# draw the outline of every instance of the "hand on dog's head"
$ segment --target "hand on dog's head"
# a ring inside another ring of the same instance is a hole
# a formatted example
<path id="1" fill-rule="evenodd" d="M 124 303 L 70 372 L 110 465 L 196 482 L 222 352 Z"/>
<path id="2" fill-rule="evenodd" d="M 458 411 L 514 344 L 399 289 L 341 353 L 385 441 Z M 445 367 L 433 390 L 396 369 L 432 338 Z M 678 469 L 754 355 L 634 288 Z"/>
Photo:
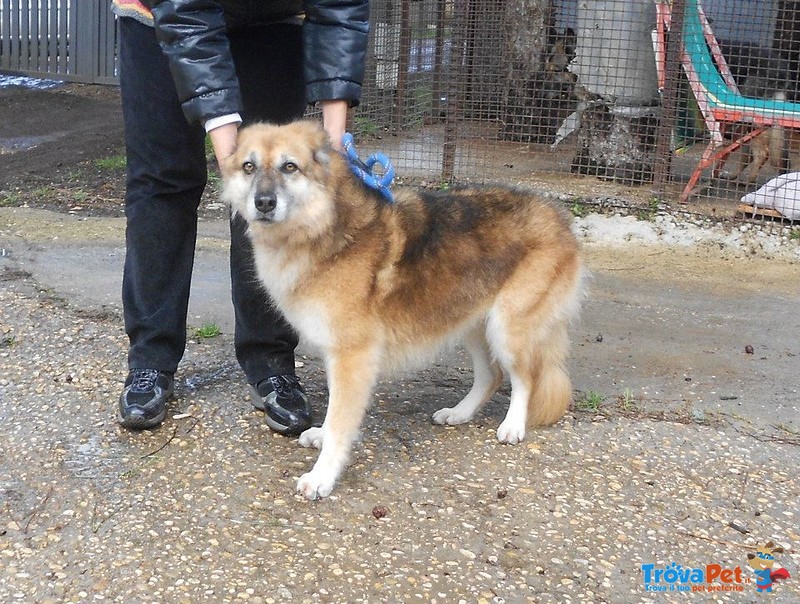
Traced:
<path id="1" fill-rule="evenodd" d="M 313 159 L 322 164 L 327 165 L 334 150 L 326 132 L 319 122 L 309 119 L 301 119 L 282 126 L 265 123 L 258 123 L 247 126 L 239 130 L 235 149 L 232 154 L 220 162 L 221 177 L 226 180 L 242 169 L 247 156 L 254 147 L 252 143 L 257 140 L 261 141 L 268 140 L 273 136 L 300 143 L 307 149 L 311 149 L 313 153 Z"/>

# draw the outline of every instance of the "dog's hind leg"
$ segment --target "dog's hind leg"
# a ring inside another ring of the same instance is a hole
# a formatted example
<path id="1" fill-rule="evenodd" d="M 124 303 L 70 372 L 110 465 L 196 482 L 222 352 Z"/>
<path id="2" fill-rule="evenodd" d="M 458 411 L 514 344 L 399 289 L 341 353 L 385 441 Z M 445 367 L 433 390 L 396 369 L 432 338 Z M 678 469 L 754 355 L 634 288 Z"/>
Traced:
<path id="1" fill-rule="evenodd" d="M 471 390 L 455 407 L 443 408 L 433 414 L 432 419 L 434 423 L 452 425 L 461 424 L 470 421 L 479 410 L 494 394 L 502 381 L 503 374 L 497 362 L 493 358 L 486 337 L 486 324 L 482 321 L 468 332 L 463 343 L 472 360 L 473 370 L 473 384 Z"/>
<path id="2" fill-rule="evenodd" d="M 508 413 L 496 432 L 499 441 L 511 444 L 515 444 L 523 440 L 528 425 L 541 426 L 553 424 L 561 418 L 568 406 L 571 393 L 571 383 L 564 366 L 568 348 L 567 325 L 565 320 L 546 328 L 542 338 L 515 337 L 511 335 L 503 344 L 507 354 L 500 358 L 509 374 L 512 388 Z"/>
<path id="3" fill-rule="evenodd" d="M 352 348 L 326 356 L 326 367 L 329 391 L 329 402 L 322 428 L 301 436 L 300 443 L 305 446 L 319 446 L 321 440 L 321 452 L 312 470 L 300 477 L 296 490 L 310 500 L 328 496 L 347 462 L 352 445 L 356 438 L 373 390 L 378 371 L 378 355 L 370 348 L 357 349 Z"/>

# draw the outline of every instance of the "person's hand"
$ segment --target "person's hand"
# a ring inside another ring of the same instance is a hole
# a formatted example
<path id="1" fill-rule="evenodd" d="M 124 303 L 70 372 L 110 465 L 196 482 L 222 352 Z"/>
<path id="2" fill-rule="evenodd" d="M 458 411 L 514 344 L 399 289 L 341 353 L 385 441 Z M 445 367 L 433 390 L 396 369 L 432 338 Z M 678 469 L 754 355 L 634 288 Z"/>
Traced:
<path id="1" fill-rule="evenodd" d="M 236 144 L 238 129 L 238 123 L 229 123 L 210 130 L 209 135 L 218 165 L 223 176 L 226 174 L 226 165 L 227 161 L 233 154 L 236 148 Z"/>
<path id="2" fill-rule="evenodd" d="M 341 152 L 343 151 L 342 139 L 346 129 L 346 125 L 348 105 L 347 101 L 343 100 L 327 100 L 321 102 L 323 122 L 323 126 L 327 133 L 334 149 Z"/>

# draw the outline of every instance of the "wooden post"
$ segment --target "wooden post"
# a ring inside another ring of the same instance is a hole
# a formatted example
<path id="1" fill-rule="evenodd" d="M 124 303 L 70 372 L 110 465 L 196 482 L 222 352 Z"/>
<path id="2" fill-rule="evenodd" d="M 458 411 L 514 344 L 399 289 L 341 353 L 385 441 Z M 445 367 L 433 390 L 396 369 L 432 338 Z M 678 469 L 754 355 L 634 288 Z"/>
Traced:
<path id="1" fill-rule="evenodd" d="M 442 81 L 443 76 L 444 56 L 445 29 L 446 23 L 446 7 L 447 5 L 445 0 L 437 0 L 436 30 L 435 45 L 434 70 L 432 92 L 433 97 L 432 102 L 434 115 L 432 116 L 435 120 L 441 117 L 443 88 Z"/>
<path id="2" fill-rule="evenodd" d="M 461 104 L 464 87 L 466 54 L 465 41 L 469 34 L 469 4 L 474 0 L 462 0 L 456 3 L 454 12 L 452 40 L 447 83 L 447 106 L 445 112 L 444 136 L 441 179 L 446 182 L 453 182 L 455 174 L 455 163 L 457 144 L 457 125 L 460 120 L 462 108 Z"/>
<path id="3" fill-rule="evenodd" d="M 666 39 L 665 72 L 666 76 L 662 93 L 661 110 L 657 135 L 655 154 L 656 159 L 654 168 L 653 183 L 653 193 L 660 198 L 664 193 L 664 189 L 670 178 L 672 154 L 672 136 L 677 117 L 678 94 L 680 88 L 681 58 L 683 41 L 682 28 L 685 12 L 685 0 L 673 0 L 671 26 Z"/>
<path id="4" fill-rule="evenodd" d="M 408 75 L 410 63 L 411 36 L 410 19 L 410 0 L 402 0 L 400 4 L 400 31 L 397 86 L 393 116 L 393 127 L 397 132 L 402 128 L 403 118 L 405 112 L 408 89 Z"/>

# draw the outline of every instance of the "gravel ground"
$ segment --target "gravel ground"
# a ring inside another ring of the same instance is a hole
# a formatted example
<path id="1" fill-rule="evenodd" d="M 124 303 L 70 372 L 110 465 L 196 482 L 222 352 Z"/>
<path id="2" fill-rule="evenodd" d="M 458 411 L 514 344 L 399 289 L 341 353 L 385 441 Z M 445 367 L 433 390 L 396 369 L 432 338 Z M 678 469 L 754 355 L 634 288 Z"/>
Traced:
<path id="1" fill-rule="evenodd" d="M 381 383 L 351 464 L 330 499 L 311 504 L 293 493 L 296 479 L 311 466 L 316 454 L 270 432 L 247 401 L 229 335 L 190 341 L 170 417 L 160 429 L 139 434 L 121 430 L 114 421 L 115 405 L 125 367 L 126 342 L 117 308 L 75 303 L 13 263 L 0 262 L 0 419 L 4 427 L 0 448 L 0 601 L 7 602 L 525 602 L 685 602 L 685 594 L 646 592 L 641 565 L 742 568 L 741 589 L 691 595 L 704 601 L 800 601 L 800 482 L 797 477 L 798 433 L 750 432 L 729 423 L 675 413 L 659 418 L 620 398 L 618 409 L 574 408 L 555 428 L 533 431 L 520 446 L 500 446 L 494 435 L 504 411 L 502 393 L 477 421 L 462 427 L 433 426 L 430 413 L 457 400 L 468 378 L 463 357 L 456 351 L 431 368 L 404 379 Z M 787 549 L 776 560 L 793 575 L 767 596 L 757 594 L 745 555 L 770 539 Z M 306 355 L 302 372 L 319 418 L 326 386 L 318 359 Z M 797 265 L 780 264 L 787 271 L 774 278 L 775 294 L 797 302 L 786 275 L 797 274 Z M 702 249 L 681 279 L 684 283 L 715 260 Z M 634 256 L 616 251 L 614 268 L 631 269 Z M 630 242 L 635 238 L 617 224 L 610 239 Z M 599 273 L 608 254 L 590 254 Z M 638 266 L 632 280 L 657 278 Z M 599 226 L 584 231 L 587 246 Z"/>

